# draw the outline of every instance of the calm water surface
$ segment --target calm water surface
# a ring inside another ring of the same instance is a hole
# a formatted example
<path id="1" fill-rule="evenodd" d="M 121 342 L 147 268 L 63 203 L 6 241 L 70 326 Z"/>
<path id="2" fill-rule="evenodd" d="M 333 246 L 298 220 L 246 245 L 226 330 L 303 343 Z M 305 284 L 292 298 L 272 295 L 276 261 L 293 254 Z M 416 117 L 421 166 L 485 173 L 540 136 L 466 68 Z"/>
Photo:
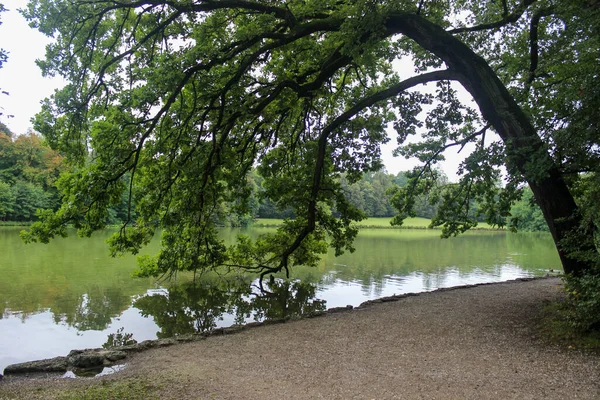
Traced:
<path id="1" fill-rule="evenodd" d="M 18 228 L 0 228 L 0 370 L 12 363 L 64 355 L 74 348 L 100 347 L 120 328 L 138 341 L 206 330 L 218 326 L 305 313 L 337 306 L 358 305 L 364 301 L 394 294 L 428 291 L 443 287 L 544 275 L 548 270 L 561 268 L 550 234 L 491 232 L 480 231 L 445 240 L 439 239 L 439 231 L 421 230 L 362 230 L 355 243 L 356 252 L 336 258 L 329 253 L 315 269 L 299 268 L 291 272 L 296 281 L 285 282 L 277 278 L 267 286 L 269 293 L 260 293 L 252 277 L 238 277 L 221 280 L 211 277 L 195 283 L 182 279 L 174 285 L 165 283 L 159 285 L 152 279 L 131 278 L 135 265 L 135 257 L 110 258 L 104 241 L 110 233 L 97 234 L 90 239 L 72 237 L 55 240 L 48 245 L 36 244 L 25 245 L 20 241 Z M 223 230 L 224 238 L 231 240 L 241 231 Z M 156 253 L 159 244 L 152 242 L 145 253 Z M 250 230 L 251 235 L 267 232 L 267 228 Z"/>

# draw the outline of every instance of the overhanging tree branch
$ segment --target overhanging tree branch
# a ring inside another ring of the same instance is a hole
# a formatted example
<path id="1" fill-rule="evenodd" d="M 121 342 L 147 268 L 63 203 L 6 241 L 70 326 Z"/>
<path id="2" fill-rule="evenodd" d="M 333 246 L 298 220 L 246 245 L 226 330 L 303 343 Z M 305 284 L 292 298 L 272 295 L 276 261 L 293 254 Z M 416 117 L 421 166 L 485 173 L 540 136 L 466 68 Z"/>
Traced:
<path id="1" fill-rule="evenodd" d="M 519 4 L 511 14 L 507 13 L 506 3 L 504 1 L 504 8 L 506 13 L 502 19 L 494 22 L 482 24 L 474 26 L 457 28 L 448 30 L 447 32 L 453 34 L 463 33 L 468 32 L 476 32 L 480 31 L 497 29 L 515 22 L 519 20 L 529 6 L 536 2 L 538 0 L 525 0 Z"/>
<path id="2" fill-rule="evenodd" d="M 552 9 L 550 8 L 546 8 L 537 11 L 533 16 L 530 22 L 529 36 L 530 58 L 530 64 L 527 78 L 525 82 L 524 91 L 526 96 L 529 93 L 531 86 L 537 75 L 537 70 L 539 62 L 539 46 L 538 31 L 541 18 L 551 15 Z"/>
<path id="3" fill-rule="evenodd" d="M 299 220 L 283 229 L 276 245 L 266 245 L 256 264 L 267 265 L 268 270 L 287 269 L 288 257 L 295 263 L 312 262 L 312 239 L 322 240 L 328 232 L 336 249 L 350 245 L 352 212 L 343 212 L 341 223 L 324 207 L 341 203 L 333 178 L 338 171 L 356 171 L 375 162 L 385 125 L 393 115 L 386 100 L 422 81 L 435 78 L 457 80 L 472 94 L 484 117 L 505 142 L 495 155 L 506 149 L 507 166 L 528 179 L 557 242 L 578 221 L 562 223 L 578 210 L 543 140 L 489 65 L 453 34 L 486 31 L 493 32 L 510 24 L 508 33 L 530 29 L 530 78 L 539 75 L 538 19 L 531 16 L 538 8 L 535 0 L 497 1 L 482 8 L 473 2 L 459 2 L 458 10 L 484 11 L 484 24 L 446 31 L 441 27 L 451 19 L 443 14 L 454 9 L 451 3 L 418 1 L 413 4 L 385 2 L 382 7 L 342 0 L 318 8 L 301 2 L 264 2 L 256 0 L 138 1 L 78 1 L 74 7 L 71 2 L 40 0 L 30 8 L 30 18 L 58 38 L 48 55 L 44 71 L 63 73 L 73 84 L 44 110 L 58 128 L 47 128 L 51 138 L 65 139 L 69 121 L 84 134 L 91 123 L 94 149 L 106 152 L 73 180 L 88 186 L 63 215 L 81 216 L 92 197 L 121 172 L 131 170 L 150 198 L 144 204 L 140 225 L 164 227 L 166 247 L 159 257 L 161 268 L 188 268 L 228 261 L 214 255 L 224 254 L 213 232 L 216 210 L 234 193 L 243 193 L 244 182 L 235 182 L 261 156 L 272 196 L 301 212 Z M 442 60 L 448 69 L 422 75 L 381 90 L 395 58 L 411 52 L 424 66 L 438 63 L 428 52 Z M 440 137 L 430 144 L 444 147 L 449 139 L 458 144 L 455 131 L 446 139 L 448 124 L 469 124 L 472 115 L 460 108 L 454 112 L 435 111 L 432 115 Z M 421 103 L 429 99 L 411 94 L 414 105 L 397 104 L 405 117 L 399 126 L 414 130 Z M 390 38 L 400 33 L 426 51 L 396 45 Z M 559 250 L 566 271 L 584 268 Z M 106 211 L 106 197 L 100 196 L 100 205 L 91 215 Z M 178 39 L 189 40 L 179 49 L 170 47 Z M 458 103 L 449 96 L 441 100 L 453 107 Z M 166 199 L 159 192 L 167 184 L 170 198 Z M 126 71 L 122 68 L 127 62 L 140 64 Z M 504 48 L 499 45 L 497 58 L 504 59 Z M 435 153 L 438 148 L 427 148 L 424 157 Z M 101 216 L 88 223 L 96 229 Z M 156 216 L 162 212 L 166 217 L 159 222 Z M 493 36 L 475 35 L 474 40 Z"/>
<path id="4" fill-rule="evenodd" d="M 305 239 L 316 228 L 317 208 L 318 196 L 321 189 L 321 185 L 325 163 L 328 139 L 331 134 L 345 123 L 362 111 L 380 102 L 399 95 L 401 93 L 415 86 L 433 81 L 458 79 L 459 75 L 453 70 L 448 69 L 446 70 L 436 71 L 409 78 L 381 91 L 360 100 L 353 106 L 336 118 L 323 129 L 319 137 L 316 162 L 313 174 L 313 182 L 311 188 L 311 195 L 309 200 L 307 218 L 307 224 L 291 245 L 281 256 L 281 261 L 278 267 L 274 269 L 268 269 L 261 274 L 261 280 L 266 274 L 284 269 L 287 271 L 288 259 L 300 246 Z"/>
<path id="5" fill-rule="evenodd" d="M 587 268 L 585 262 L 571 256 L 559 245 L 560 241 L 578 226 L 581 218 L 576 204 L 557 166 L 548 152 L 547 147 L 537 133 L 531 122 L 486 61 L 477 55 L 467 46 L 442 28 L 419 16 L 405 13 L 391 13 L 386 22 L 387 28 L 392 32 L 405 34 L 426 49 L 442 59 L 449 67 L 456 70 L 461 76 L 459 80 L 476 101 L 482 114 L 491 124 L 502 139 L 507 149 L 507 167 L 517 169 L 528 182 L 544 215 L 557 247 L 565 272 L 570 273 L 579 273 Z M 537 168 L 530 167 L 532 162 L 536 163 Z"/>

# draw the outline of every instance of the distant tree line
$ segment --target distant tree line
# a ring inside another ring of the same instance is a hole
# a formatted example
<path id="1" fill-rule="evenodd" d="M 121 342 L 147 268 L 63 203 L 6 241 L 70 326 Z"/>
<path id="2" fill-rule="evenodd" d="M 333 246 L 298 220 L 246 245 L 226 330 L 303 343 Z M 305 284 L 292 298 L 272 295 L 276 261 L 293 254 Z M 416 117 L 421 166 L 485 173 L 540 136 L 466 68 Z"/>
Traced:
<path id="1" fill-rule="evenodd" d="M 14 137 L 12 133 L 4 124 L 0 123 L 0 220 L 8 221 L 25 222 L 35 220 L 36 209 L 56 209 L 60 201 L 59 193 L 55 186 L 55 182 L 64 166 L 61 155 L 45 146 L 41 138 L 33 132 Z"/>
<path id="2" fill-rule="evenodd" d="M 61 172 L 68 168 L 60 154 L 49 148 L 37 134 L 30 132 L 24 135 L 15 136 L 4 124 L 0 123 L 0 221 L 28 222 L 36 220 L 36 209 L 49 209 L 56 210 L 60 202 L 60 194 L 56 187 L 56 182 Z M 360 210 L 368 217 L 393 217 L 396 213 L 390 202 L 390 190 L 395 186 L 403 187 L 409 183 L 408 172 L 393 174 L 382 171 L 364 173 L 358 181 L 351 183 L 347 176 L 341 176 L 340 184 L 351 204 Z M 264 195 L 263 178 L 254 168 L 248 175 L 248 186 L 251 193 L 249 200 L 243 203 L 233 200 L 221 206 L 219 217 L 225 225 L 236 226 L 249 226 L 255 218 L 291 218 L 295 216 L 293 210 L 284 204 L 277 204 Z M 548 230 L 540 208 L 533 202 L 531 189 L 526 188 L 522 199 L 513 206 L 510 217 L 518 230 L 527 231 Z M 437 214 L 439 200 L 426 195 L 422 195 L 417 198 L 415 207 L 416 217 L 432 218 Z M 107 224 L 120 224 L 129 219 L 128 192 L 125 191 L 120 202 L 109 209 Z M 471 216 L 482 222 L 486 215 L 478 215 L 478 207 L 474 202 L 470 210 Z M 450 184 L 445 174 L 441 173 L 436 185 L 443 187 Z"/>
<path id="3" fill-rule="evenodd" d="M 396 213 L 390 202 L 389 190 L 396 185 L 403 186 L 409 182 L 405 171 L 397 174 L 390 174 L 384 171 L 364 173 L 358 181 L 351 183 L 346 175 L 341 176 L 340 184 L 344 191 L 349 202 L 369 217 L 393 217 Z M 256 187 L 256 193 L 259 199 L 255 215 L 259 218 L 284 218 L 293 217 L 293 211 L 284 205 L 279 206 L 267 198 L 261 196 L 262 177 L 254 172 L 252 178 Z M 437 206 L 429 204 L 429 199 L 425 196 L 421 196 L 417 204 L 416 210 L 418 217 L 431 218 L 437 212 Z M 440 183 L 447 183 L 447 179 L 444 175 Z"/>
<path id="4" fill-rule="evenodd" d="M 393 174 L 382 171 L 364 173 L 358 181 L 351 184 L 346 176 L 342 176 L 340 183 L 350 203 L 369 217 L 393 217 L 397 212 L 390 203 L 391 196 L 390 189 L 396 186 L 403 187 L 409 183 L 409 171 L 403 171 Z M 519 231 L 548 231 L 547 226 L 541 211 L 534 200 L 532 191 L 526 186 L 523 191 L 523 197 L 513 205 L 510 214 L 506 216 L 505 224 Z M 249 201 L 249 220 L 256 218 L 294 218 L 293 210 L 284 204 L 278 205 L 268 198 L 263 197 L 262 183 L 263 179 L 254 169 L 249 178 L 254 194 Z M 430 219 L 436 216 L 441 199 L 439 195 L 421 195 L 416 198 L 415 207 L 415 216 Z M 472 201 L 468 215 L 481 223 L 486 217 L 476 202 Z M 439 177 L 437 183 L 437 192 L 441 193 L 446 185 L 452 185 L 445 174 L 439 170 Z M 243 225 L 245 221 L 239 219 L 235 221 Z"/>

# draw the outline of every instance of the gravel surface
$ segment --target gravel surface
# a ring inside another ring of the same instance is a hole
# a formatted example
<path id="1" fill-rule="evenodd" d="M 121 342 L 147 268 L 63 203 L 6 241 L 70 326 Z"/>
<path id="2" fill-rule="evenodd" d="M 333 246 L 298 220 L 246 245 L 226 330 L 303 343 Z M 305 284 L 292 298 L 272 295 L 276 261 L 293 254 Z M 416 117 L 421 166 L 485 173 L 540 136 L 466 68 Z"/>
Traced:
<path id="1" fill-rule="evenodd" d="M 315 318 L 249 329 L 237 334 L 211 337 L 205 340 L 145 351 L 128 358 L 126 371 L 102 379 L 121 379 L 129 377 L 143 377 L 160 385 L 159 398 L 186 399 L 532 399 L 600 399 L 600 356 L 558 348 L 540 338 L 538 325 L 544 304 L 561 296 L 562 282 L 556 278 L 485 285 L 464 289 L 438 291 Z M 46 380 L 22 381 L 0 383 L 0 393 L 32 393 L 41 385 L 62 385 L 79 384 Z"/>

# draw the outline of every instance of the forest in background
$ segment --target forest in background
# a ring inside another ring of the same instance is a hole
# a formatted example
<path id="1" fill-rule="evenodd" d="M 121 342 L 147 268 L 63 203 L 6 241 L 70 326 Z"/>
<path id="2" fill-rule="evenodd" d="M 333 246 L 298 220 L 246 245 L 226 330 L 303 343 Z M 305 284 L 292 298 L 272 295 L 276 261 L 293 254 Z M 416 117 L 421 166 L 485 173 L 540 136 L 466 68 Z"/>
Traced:
<path id="1" fill-rule="evenodd" d="M 28 222 L 36 220 L 36 209 L 56 209 L 60 203 L 60 195 L 55 185 L 57 178 L 65 167 L 60 155 L 45 145 L 41 137 L 32 132 L 23 135 L 15 136 L 4 124 L 0 123 L 0 221 Z"/>
<path id="2" fill-rule="evenodd" d="M 25 223 L 37 220 L 36 215 L 37 209 L 50 209 L 54 211 L 60 206 L 60 193 L 56 186 L 60 173 L 68 168 L 60 154 L 47 146 L 42 138 L 32 131 L 22 135 L 14 135 L 5 124 L 0 123 L 0 221 L 7 222 Z M 340 183 L 352 205 L 359 209 L 368 217 L 393 217 L 396 213 L 390 202 L 389 190 L 396 185 L 402 187 L 408 183 L 407 171 L 393 174 L 382 171 L 364 173 L 361 179 L 352 184 L 343 176 Z M 245 207 L 245 212 L 241 214 L 236 213 L 236 203 L 225 204 L 219 214 L 223 224 L 234 226 L 249 226 L 255 218 L 293 218 L 294 214 L 291 208 L 276 204 L 264 196 L 263 181 L 257 170 L 253 169 L 248 176 L 248 183 L 252 193 Z M 516 229 L 524 231 L 548 231 L 547 227 L 539 207 L 532 202 L 532 191 L 526 188 L 522 198 L 513 206 L 509 217 L 516 220 Z M 416 216 L 431 219 L 437 213 L 437 203 L 426 195 L 422 195 L 417 199 L 415 208 Z M 109 209 L 108 224 L 119 224 L 127 220 L 128 196 L 124 193 L 121 203 Z M 470 216 L 480 221 L 485 221 L 485 215 L 479 214 L 477 204 L 473 203 L 470 212 Z M 452 185 L 444 174 L 440 173 L 438 186 Z"/>

